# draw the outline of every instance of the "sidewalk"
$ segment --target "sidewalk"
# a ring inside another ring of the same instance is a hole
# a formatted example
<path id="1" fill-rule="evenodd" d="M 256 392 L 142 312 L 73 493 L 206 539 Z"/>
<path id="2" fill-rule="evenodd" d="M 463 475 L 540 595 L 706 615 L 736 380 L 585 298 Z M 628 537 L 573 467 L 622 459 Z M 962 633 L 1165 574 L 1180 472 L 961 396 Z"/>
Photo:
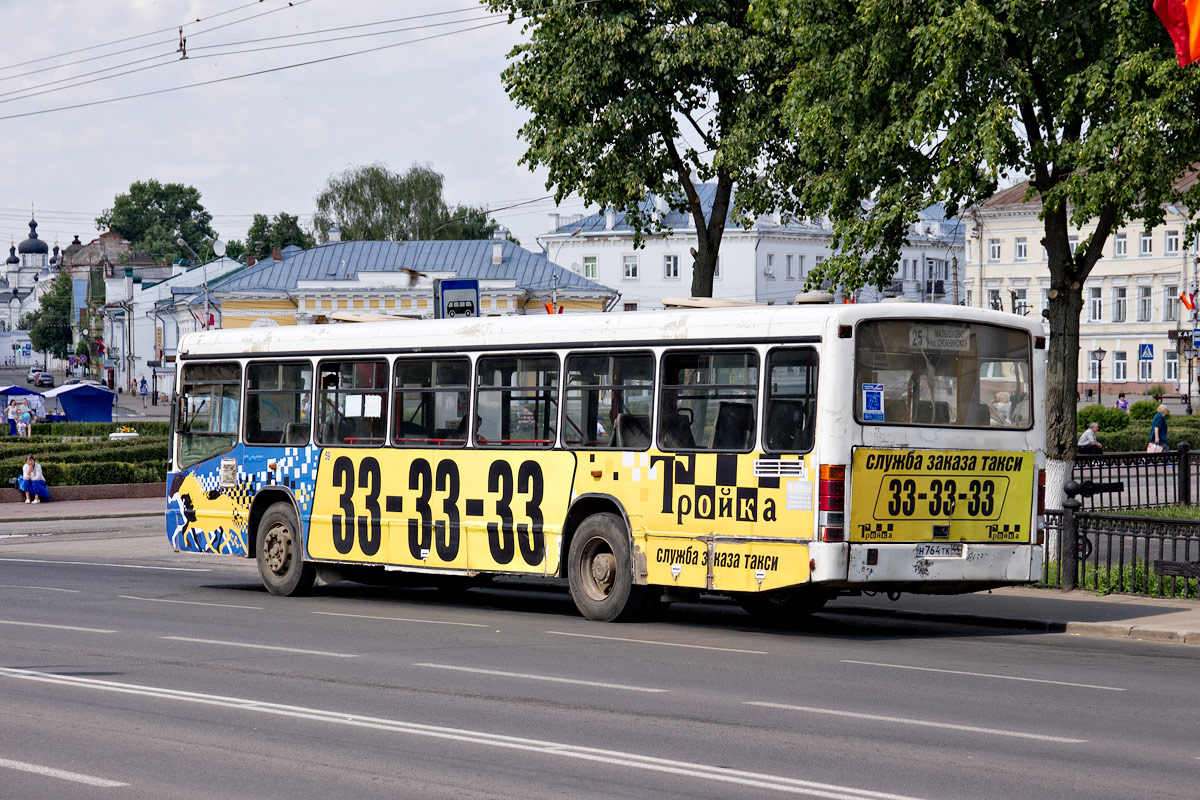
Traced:
<path id="1" fill-rule="evenodd" d="M 1067 592 L 1020 587 L 963 595 L 903 595 L 894 603 L 882 595 L 838 598 L 826 606 L 826 613 L 882 617 L 1111 638 L 1200 645 L 1200 600 L 1159 599 L 1130 595 L 1097 596 L 1083 591 Z M 0 503 L 0 524 L 64 520 L 132 517 L 144 518 L 147 524 L 161 526 L 165 508 L 164 498 L 125 498 L 117 499 L 47 502 L 39 504 Z"/>

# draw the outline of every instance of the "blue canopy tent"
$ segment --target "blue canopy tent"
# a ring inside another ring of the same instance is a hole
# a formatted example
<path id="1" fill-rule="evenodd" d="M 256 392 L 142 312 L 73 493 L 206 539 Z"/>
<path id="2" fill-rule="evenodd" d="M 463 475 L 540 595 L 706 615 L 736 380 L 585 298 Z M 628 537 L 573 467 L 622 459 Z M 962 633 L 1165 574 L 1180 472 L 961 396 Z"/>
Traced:
<path id="1" fill-rule="evenodd" d="M 69 422 L 113 422 L 113 410 L 117 395 L 104 387 L 88 384 L 72 384 L 58 387 L 43 393 L 44 397 L 54 399 Z"/>

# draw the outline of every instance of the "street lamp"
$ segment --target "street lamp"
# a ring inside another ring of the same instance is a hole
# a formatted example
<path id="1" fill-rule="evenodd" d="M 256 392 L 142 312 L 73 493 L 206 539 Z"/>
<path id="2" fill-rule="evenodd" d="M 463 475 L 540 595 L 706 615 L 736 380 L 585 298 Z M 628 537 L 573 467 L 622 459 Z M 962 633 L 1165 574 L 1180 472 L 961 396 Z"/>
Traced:
<path id="1" fill-rule="evenodd" d="M 1097 366 L 1097 403 L 1102 404 L 1101 398 L 1102 384 L 1102 367 L 1104 359 L 1107 354 L 1105 350 L 1100 347 L 1090 352 L 1090 356 Z"/>
<path id="2" fill-rule="evenodd" d="M 1189 416 L 1192 414 L 1191 400 L 1190 398 L 1193 375 L 1193 360 L 1197 354 L 1197 350 L 1194 346 L 1190 346 L 1183 349 L 1183 354 L 1188 363 L 1188 391 L 1184 396 L 1184 400 L 1186 411 Z"/>

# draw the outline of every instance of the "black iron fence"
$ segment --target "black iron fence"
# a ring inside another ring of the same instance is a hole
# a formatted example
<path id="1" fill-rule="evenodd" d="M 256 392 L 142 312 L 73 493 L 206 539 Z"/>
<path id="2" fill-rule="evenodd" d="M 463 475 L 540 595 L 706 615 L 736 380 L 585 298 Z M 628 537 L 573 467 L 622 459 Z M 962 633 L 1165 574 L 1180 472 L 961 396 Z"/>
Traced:
<path id="1" fill-rule="evenodd" d="M 1103 493 L 1082 497 L 1082 508 L 1088 512 L 1119 509 L 1149 508 L 1192 503 L 1200 500 L 1200 452 L 1192 453 L 1187 442 L 1180 442 L 1177 450 L 1159 454 L 1141 453 L 1118 453 L 1075 456 L 1073 477 L 1076 482 L 1122 483 L 1124 488 L 1118 493 Z"/>
<path id="2" fill-rule="evenodd" d="M 1059 588 L 1080 588 L 1101 593 L 1126 593 L 1157 597 L 1198 598 L 1197 571 L 1200 567 L 1200 520 L 1168 519 L 1071 510 L 1046 513 L 1047 541 L 1051 549 L 1045 564 L 1043 585 Z"/>

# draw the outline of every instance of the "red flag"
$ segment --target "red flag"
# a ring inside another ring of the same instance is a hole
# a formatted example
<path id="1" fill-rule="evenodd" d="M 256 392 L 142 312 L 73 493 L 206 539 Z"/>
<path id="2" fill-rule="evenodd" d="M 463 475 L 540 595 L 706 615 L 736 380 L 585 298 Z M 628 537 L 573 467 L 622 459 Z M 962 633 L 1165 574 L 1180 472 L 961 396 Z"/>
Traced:
<path id="1" fill-rule="evenodd" d="M 1180 67 L 1184 67 L 1191 63 L 1200 59 L 1200 0 L 1154 0 L 1153 7 L 1167 31 L 1174 45 Z"/>
<path id="2" fill-rule="evenodd" d="M 1190 311 L 1195 310 L 1195 302 L 1194 295 L 1190 293 L 1185 292 L 1180 294 L 1180 299 L 1185 308 Z"/>

